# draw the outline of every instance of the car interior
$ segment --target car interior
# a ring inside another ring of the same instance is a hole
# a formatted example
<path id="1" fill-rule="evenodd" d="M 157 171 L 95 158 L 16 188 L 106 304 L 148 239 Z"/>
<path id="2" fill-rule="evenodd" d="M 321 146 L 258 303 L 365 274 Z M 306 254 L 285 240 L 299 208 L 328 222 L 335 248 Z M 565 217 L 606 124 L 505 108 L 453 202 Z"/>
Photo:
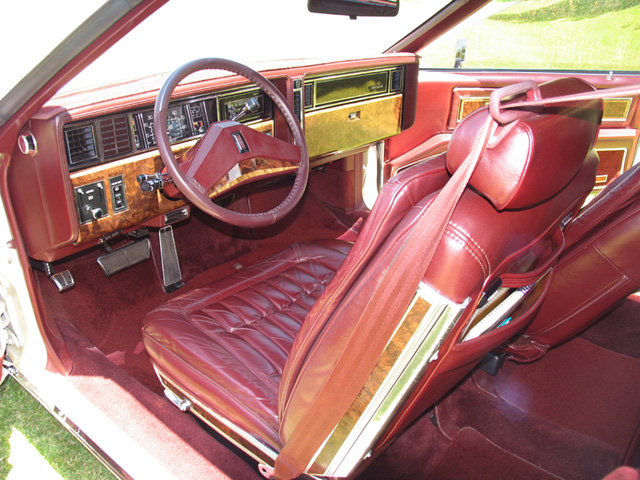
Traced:
<path id="1" fill-rule="evenodd" d="M 640 469 L 640 296 L 640 261 L 634 250 L 640 237 L 640 170 L 632 165 L 640 129 L 638 95 L 566 101 L 555 105 L 515 108 L 497 122 L 489 97 L 501 104 L 594 92 L 608 87 L 637 85 L 637 76 L 619 74 L 613 83 L 604 74 L 421 70 L 418 55 L 408 49 L 369 58 L 303 62 L 256 71 L 228 59 L 193 60 L 169 75 L 53 96 L 22 125 L 2 186 L 29 261 L 28 274 L 51 369 L 60 373 L 178 478 L 293 478 L 298 477 L 378 479 L 532 478 L 601 479 L 624 466 Z M 456 194 L 452 192 L 474 154 L 478 164 Z M 443 204 L 455 194 L 457 202 L 445 218 Z"/>

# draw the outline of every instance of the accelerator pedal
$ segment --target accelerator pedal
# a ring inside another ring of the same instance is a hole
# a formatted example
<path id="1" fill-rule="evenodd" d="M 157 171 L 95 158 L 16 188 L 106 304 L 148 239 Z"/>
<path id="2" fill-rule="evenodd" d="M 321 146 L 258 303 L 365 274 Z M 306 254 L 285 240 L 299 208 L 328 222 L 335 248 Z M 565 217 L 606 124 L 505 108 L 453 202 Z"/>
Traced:
<path id="1" fill-rule="evenodd" d="M 179 263 L 172 226 L 167 226 L 159 230 L 159 238 L 163 280 L 163 286 L 166 293 L 170 293 L 178 289 L 184 285 L 182 278 L 181 269 Z"/>

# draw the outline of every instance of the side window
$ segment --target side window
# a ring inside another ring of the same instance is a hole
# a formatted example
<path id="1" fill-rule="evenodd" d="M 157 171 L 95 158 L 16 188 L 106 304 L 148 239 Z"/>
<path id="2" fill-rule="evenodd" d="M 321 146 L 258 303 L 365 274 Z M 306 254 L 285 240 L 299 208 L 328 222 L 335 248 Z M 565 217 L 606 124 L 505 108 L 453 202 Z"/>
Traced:
<path id="1" fill-rule="evenodd" d="M 494 0 L 454 32 L 435 41 L 419 52 L 422 68 L 447 68 L 543 70 L 625 71 L 640 71 L 640 2 L 636 0 L 523 0 L 518 2 L 507 0 Z"/>

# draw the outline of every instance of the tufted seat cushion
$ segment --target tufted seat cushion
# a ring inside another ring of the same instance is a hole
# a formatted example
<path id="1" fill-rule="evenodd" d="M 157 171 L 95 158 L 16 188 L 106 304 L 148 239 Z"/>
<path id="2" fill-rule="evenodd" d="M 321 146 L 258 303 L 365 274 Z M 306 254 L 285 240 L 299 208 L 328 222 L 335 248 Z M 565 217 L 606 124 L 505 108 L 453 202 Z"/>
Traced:
<path id="1" fill-rule="evenodd" d="M 148 314 L 143 330 L 144 344 L 156 366 L 167 377 L 181 379 L 181 387 L 197 400 L 221 412 L 238 427 L 250 432 L 266 445 L 279 450 L 281 444 L 278 434 L 278 387 L 283 369 L 294 339 L 310 309 L 343 262 L 351 247 L 350 243 L 337 240 L 326 240 L 294 245 L 255 267 L 246 269 L 203 288 L 191 291 L 166 303 Z"/>

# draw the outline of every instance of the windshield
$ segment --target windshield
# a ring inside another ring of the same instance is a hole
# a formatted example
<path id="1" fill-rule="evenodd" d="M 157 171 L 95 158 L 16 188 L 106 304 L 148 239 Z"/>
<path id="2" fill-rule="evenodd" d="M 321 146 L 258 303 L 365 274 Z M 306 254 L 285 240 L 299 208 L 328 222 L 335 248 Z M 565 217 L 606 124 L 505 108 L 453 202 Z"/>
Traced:
<path id="1" fill-rule="evenodd" d="M 42 60 L 47 56 L 54 46 L 58 44 L 72 31 L 103 4 L 106 0 L 61 0 L 57 1 L 43 0 L 25 0 L 20 2 L 4 1 L 0 2 L 0 29 L 4 39 L 18 44 L 7 43 L 0 51 L 0 64 L 3 68 L 0 78 L 0 99 L 5 97 L 8 92 Z M 64 11 L 64 15 L 59 14 Z"/>
<path id="2" fill-rule="evenodd" d="M 443 7 L 449 1 L 402 0 L 398 17 L 389 18 L 361 17 L 355 20 L 342 16 L 308 13 L 305 0 L 279 0 L 275 2 L 262 0 L 207 1 L 201 0 L 172 0 L 125 37 L 62 90 L 67 91 L 170 71 L 195 58 L 210 57 L 228 58 L 260 68 L 260 63 L 288 59 L 361 57 L 379 54 Z"/>

